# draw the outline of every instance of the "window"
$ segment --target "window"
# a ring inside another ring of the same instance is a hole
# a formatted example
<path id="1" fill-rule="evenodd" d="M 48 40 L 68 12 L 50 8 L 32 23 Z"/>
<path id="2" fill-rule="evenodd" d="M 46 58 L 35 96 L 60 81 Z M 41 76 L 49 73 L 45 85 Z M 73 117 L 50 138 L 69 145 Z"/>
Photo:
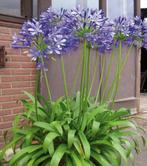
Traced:
<path id="1" fill-rule="evenodd" d="M 0 21 L 5 21 L 19 23 L 23 23 L 25 19 L 28 19 L 34 16 L 35 17 L 37 17 L 38 13 L 38 0 L 0 0 Z"/>
<path id="2" fill-rule="evenodd" d="M 33 0 L 33 17 L 38 17 L 38 0 Z"/>
<path id="3" fill-rule="evenodd" d="M 107 0 L 107 15 L 108 17 L 113 19 L 114 18 L 119 17 L 117 16 L 122 16 L 133 17 L 134 15 L 134 0 L 128 0 L 130 1 L 126 0 Z"/>
<path id="4" fill-rule="evenodd" d="M 145 0 L 141 0 L 141 8 L 147 8 L 147 1 Z"/>
<path id="5" fill-rule="evenodd" d="M 21 16 L 21 12 L 20 7 L 21 9 L 20 5 L 21 7 L 21 1 L 19 0 L 12 0 L 14 1 L 10 0 L 1 0 L 0 3 L 0 13 L 3 14 L 17 16 Z"/>
<path id="6" fill-rule="evenodd" d="M 97 0 L 71 0 L 67 1 L 63 0 L 52 0 L 52 7 L 56 9 L 59 9 L 63 7 L 63 8 L 70 9 L 76 7 L 78 5 L 80 5 L 82 7 L 95 8 L 93 9 L 98 8 L 99 8 L 99 1 Z"/>

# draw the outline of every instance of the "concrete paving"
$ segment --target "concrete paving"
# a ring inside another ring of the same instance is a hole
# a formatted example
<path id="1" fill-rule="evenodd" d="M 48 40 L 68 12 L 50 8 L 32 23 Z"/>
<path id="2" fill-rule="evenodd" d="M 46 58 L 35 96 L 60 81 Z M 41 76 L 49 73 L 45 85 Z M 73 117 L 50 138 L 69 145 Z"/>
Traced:
<path id="1" fill-rule="evenodd" d="M 136 158 L 135 165 L 136 166 L 147 166 L 147 144 L 146 147 L 142 147 L 142 151 L 139 155 L 135 155 L 135 160 Z M 144 119 L 137 120 L 138 124 L 142 126 L 146 132 L 146 134 L 144 136 L 147 142 L 147 114 L 143 114 L 139 116 L 143 118 Z"/>

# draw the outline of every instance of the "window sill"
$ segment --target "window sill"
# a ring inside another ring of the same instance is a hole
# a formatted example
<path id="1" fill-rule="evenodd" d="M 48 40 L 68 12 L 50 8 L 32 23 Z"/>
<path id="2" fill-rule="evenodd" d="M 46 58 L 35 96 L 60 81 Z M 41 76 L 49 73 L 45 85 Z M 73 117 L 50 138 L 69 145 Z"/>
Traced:
<path id="1" fill-rule="evenodd" d="M 21 27 L 21 26 L 24 22 L 26 19 L 27 18 L 22 17 L 12 16 L 1 14 L 0 15 L 0 26 L 10 27 L 17 28 Z"/>

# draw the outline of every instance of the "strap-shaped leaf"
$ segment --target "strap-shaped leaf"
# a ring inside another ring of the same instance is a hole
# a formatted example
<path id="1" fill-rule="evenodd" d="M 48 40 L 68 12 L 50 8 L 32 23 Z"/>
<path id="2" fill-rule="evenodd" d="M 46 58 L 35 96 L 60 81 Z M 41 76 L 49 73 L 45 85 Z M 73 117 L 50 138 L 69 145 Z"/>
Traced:
<path id="1" fill-rule="evenodd" d="M 44 156 L 43 156 L 39 158 L 34 162 L 32 166 L 38 166 L 41 165 L 39 164 L 44 165 L 42 164 L 41 163 L 48 159 L 49 161 L 49 157 L 50 156 L 46 155 Z"/>
<path id="2" fill-rule="evenodd" d="M 43 147 L 45 150 L 48 149 L 49 149 L 49 145 L 53 142 L 53 140 L 59 136 L 59 134 L 54 132 L 50 132 L 49 135 L 48 133 L 44 140 Z"/>
<path id="3" fill-rule="evenodd" d="M 8 164 L 8 166 L 14 166 L 17 161 L 19 161 L 19 160 L 23 155 L 27 153 L 31 153 L 37 150 L 42 148 L 42 145 L 31 145 L 33 146 L 29 146 L 25 148 L 24 148 L 15 154 L 11 160 Z"/>
<path id="4" fill-rule="evenodd" d="M 75 134 L 76 130 L 69 130 L 68 133 L 68 148 L 70 148 L 71 147 L 73 143 L 75 138 Z"/>
<path id="5" fill-rule="evenodd" d="M 84 131 L 88 123 L 87 123 L 90 117 L 90 115 L 87 111 L 84 115 L 80 129 L 82 131 Z"/>
<path id="6" fill-rule="evenodd" d="M 81 160 L 79 159 L 77 154 L 75 153 L 71 153 L 70 155 L 73 161 L 74 166 L 83 166 Z"/>
<path id="7" fill-rule="evenodd" d="M 86 160 L 87 159 L 91 158 L 90 157 L 90 145 L 84 133 L 80 131 L 78 134 L 82 144 L 84 151 Z"/>
<path id="8" fill-rule="evenodd" d="M 63 135 L 63 130 L 61 124 L 61 122 L 59 121 L 53 121 L 50 125 L 57 130 L 57 132 L 61 135 Z"/>
<path id="9" fill-rule="evenodd" d="M 38 122 L 40 121 L 36 122 L 32 125 L 38 126 L 36 127 L 42 128 L 48 131 L 53 132 L 55 131 L 52 126 L 48 123 L 44 122 Z"/>
<path id="10" fill-rule="evenodd" d="M 29 154 L 27 155 L 26 155 L 20 159 L 19 160 L 17 163 L 17 166 L 21 166 L 26 165 L 26 164 L 30 159 L 30 158 L 33 156 Z"/>
<path id="11" fill-rule="evenodd" d="M 112 144 L 113 146 L 119 153 L 125 161 L 127 164 L 127 154 L 125 150 L 121 145 L 116 142 L 113 142 L 112 140 Z"/>
<path id="12" fill-rule="evenodd" d="M 51 160 L 50 166 L 59 166 L 59 164 L 63 156 L 68 150 L 68 149 L 67 145 L 63 144 L 59 145 L 53 156 Z"/>
<path id="13" fill-rule="evenodd" d="M 84 151 L 81 143 L 79 139 L 77 138 L 75 138 L 74 143 L 73 143 L 75 148 L 80 155 L 83 156 L 84 156 Z"/>
<path id="14" fill-rule="evenodd" d="M 99 155 L 93 151 L 91 153 L 92 158 L 96 160 L 97 162 L 103 166 L 112 166 L 112 164 L 107 161 L 102 155 Z"/>
<path id="15" fill-rule="evenodd" d="M 100 122 L 94 121 L 93 120 L 92 129 L 92 135 L 95 136 L 96 135 L 98 131 L 100 126 Z"/>
<path id="16" fill-rule="evenodd" d="M 108 124 L 112 127 L 115 126 L 124 126 L 132 128 L 136 130 L 136 127 L 132 122 L 125 120 L 121 121 L 112 121 Z"/>
<path id="17" fill-rule="evenodd" d="M 31 94 L 25 91 L 24 90 L 24 94 L 30 98 L 33 103 L 35 103 L 35 97 Z M 38 107 L 42 107 L 40 103 L 38 101 L 37 103 Z"/>

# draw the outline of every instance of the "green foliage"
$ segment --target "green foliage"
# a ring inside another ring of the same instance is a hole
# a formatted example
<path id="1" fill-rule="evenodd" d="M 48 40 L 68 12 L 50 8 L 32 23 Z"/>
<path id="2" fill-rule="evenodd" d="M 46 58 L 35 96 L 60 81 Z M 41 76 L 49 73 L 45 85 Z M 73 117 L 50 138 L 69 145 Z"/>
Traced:
<path id="1" fill-rule="evenodd" d="M 8 166 L 48 166 L 120 166 L 122 162 L 127 165 L 129 160 L 132 160 L 133 165 L 133 150 L 139 151 L 140 140 L 145 143 L 144 137 L 140 136 L 139 131 L 140 130 L 137 126 L 131 119 L 129 110 L 122 108 L 117 111 L 112 110 L 105 104 L 100 105 L 96 104 L 90 100 L 88 101 L 86 109 L 80 113 L 80 93 L 78 92 L 76 96 L 72 98 L 68 98 L 68 103 L 66 98 L 60 98 L 55 102 L 47 101 L 42 97 L 40 97 L 40 102 L 37 102 L 37 110 L 38 116 L 36 113 L 36 106 L 35 97 L 27 93 L 25 94 L 30 98 L 31 102 L 24 100 L 23 102 L 25 109 L 21 117 L 17 117 L 13 124 L 13 137 L 11 141 L 1 152 L 1 158 L 7 149 L 13 147 L 20 145 L 21 150 L 15 153 L 15 154 L 9 162 Z M 24 126 L 20 126 L 19 122 L 25 119 L 28 123 Z"/>

